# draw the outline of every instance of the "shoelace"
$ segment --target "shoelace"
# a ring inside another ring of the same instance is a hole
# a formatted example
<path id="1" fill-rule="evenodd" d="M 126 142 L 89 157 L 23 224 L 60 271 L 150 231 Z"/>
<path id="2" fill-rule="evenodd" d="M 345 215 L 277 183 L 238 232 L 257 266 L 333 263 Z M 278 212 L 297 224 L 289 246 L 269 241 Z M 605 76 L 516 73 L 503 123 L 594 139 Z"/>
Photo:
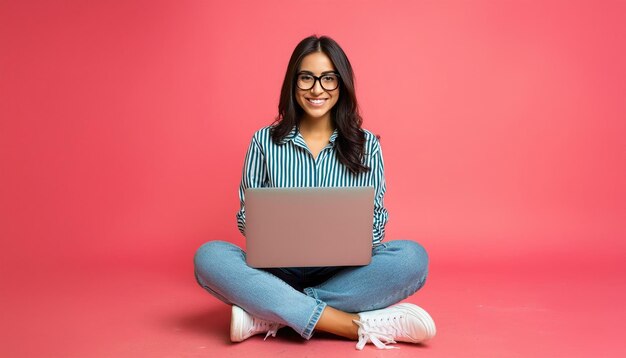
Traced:
<path id="1" fill-rule="evenodd" d="M 280 327 L 281 329 L 281 325 L 278 323 L 270 323 L 269 325 L 269 329 L 264 339 L 264 341 L 271 335 L 272 337 L 276 337 L 277 332 Z"/>
<path id="2" fill-rule="evenodd" d="M 359 332 L 359 339 L 355 349 L 362 350 L 369 340 L 379 349 L 399 349 L 399 347 L 387 345 L 387 344 L 398 343 L 394 340 L 394 336 L 397 334 L 394 324 L 390 322 L 390 318 L 386 318 L 387 324 L 372 324 L 373 319 L 368 319 L 367 322 L 370 327 L 366 328 L 364 323 L 358 320 L 353 320 L 359 327 L 358 334 Z"/>
<path id="3" fill-rule="evenodd" d="M 267 332 L 264 341 L 271 335 L 272 337 L 276 337 L 276 336 L 278 329 L 282 328 L 284 326 L 282 325 L 274 322 L 270 322 L 258 319 L 255 316 L 254 321 L 254 330 L 258 332 L 259 331 L 265 331 L 267 328 Z"/>

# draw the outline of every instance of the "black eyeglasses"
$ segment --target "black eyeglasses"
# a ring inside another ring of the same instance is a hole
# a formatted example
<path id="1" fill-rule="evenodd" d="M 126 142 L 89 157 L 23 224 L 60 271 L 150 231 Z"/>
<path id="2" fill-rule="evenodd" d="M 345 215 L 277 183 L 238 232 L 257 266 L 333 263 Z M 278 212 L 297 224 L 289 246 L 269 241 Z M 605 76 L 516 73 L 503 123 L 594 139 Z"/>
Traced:
<path id="1" fill-rule="evenodd" d="M 319 81 L 321 87 L 326 91 L 331 91 L 337 89 L 339 85 L 339 74 L 335 73 L 327 73 L 320 76 L 314 76 L 313 74 L 306 72 L 302 72 L 297 74 L 297 87 L 302 90 L 308 90 L 312 89 L 317 81 Z"/>

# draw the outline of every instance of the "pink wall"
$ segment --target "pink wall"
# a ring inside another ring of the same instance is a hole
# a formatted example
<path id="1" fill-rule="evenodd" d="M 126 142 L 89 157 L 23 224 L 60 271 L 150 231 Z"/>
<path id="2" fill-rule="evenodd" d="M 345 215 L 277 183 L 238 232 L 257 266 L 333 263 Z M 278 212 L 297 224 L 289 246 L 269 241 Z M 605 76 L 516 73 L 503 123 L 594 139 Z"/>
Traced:
<path id="1" fill-rule="evenodd" d="M 24 260 L 61 264 L 70 260 L 130 261 L 189 264 L 194 248 L 210 238 L 242 242 L 236 228 L 237 190 L 244 153 L 253 130 L 270 123 L 275 115 L 280 85 L 290 53 L 300 39 L 313 33 L 331 35 L 343 45 L 355 68 L 365 127 L 381 135 L 387 167 L 389 222 L 387 239 L 410 238 L 424 243 L 438 262 L 526 262 L 526 258 L 575 264 L 584 255 L 613 266 L 626 252 L 626 66 L 626 4 L 622 1 L 587 2 L 403 1 L 316 1 L 221 2 L 155 0 L 103 2 L 4 1 L 0 6 L 0 259 L 4 266 Z"/>

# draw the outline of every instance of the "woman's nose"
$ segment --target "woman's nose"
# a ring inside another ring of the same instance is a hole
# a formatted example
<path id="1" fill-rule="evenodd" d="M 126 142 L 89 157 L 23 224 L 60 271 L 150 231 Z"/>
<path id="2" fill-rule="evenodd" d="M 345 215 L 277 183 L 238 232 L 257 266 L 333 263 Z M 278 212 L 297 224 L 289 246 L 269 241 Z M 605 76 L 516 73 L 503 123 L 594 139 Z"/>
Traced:
<path id="1" fill-rule="evenodd" d="M 311 92 L 314 94 L 320 94 L 324 92 L 324 90 L 321 85 L 321 81 L 320 80 L 316 80 L 313 87 L 311 88 Z"/>

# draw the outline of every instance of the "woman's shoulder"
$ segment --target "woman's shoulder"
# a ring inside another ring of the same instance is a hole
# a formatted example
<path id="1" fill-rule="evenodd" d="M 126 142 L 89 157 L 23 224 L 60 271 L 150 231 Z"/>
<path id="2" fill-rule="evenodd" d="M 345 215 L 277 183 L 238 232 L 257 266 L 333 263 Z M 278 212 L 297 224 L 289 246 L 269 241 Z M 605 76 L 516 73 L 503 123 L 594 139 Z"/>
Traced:
<path id="1" fill-rule="evenodd" d="M 362 129 L 365 134 L 366 140 L 367 141 L 373 141 L 378 142 L 379 140 L 378 136 L 376 135 L 372 132 L 367 129 L 363 128 Z"/>
<path id="2" fill-rule="evenodd" d="M 271 135 L 271 130 L 272 126 L 268 125 L 261 128 L 255 131 L 252 137 L 252 140 L 258 144 L 259 146 L 264 147 L 272 142 Z"/>
<path id="3" fill-rule="evenodd" d="M 366 129 L 362 128 L 363 131 L 365 135 L 365 140 L 366 138 L 365 144 L 366 154 L 374 154 L 378 151 L 380 150 L 380 141 L 379 136 L 370 131 Z"/>
<path id="4" fill-rule="evenodd" d="M 258 138 L 265 138 L 270 136 L 271 134 L 271 130 L 272 126 L 271 125 L 267 125 L 255 131 L 253 137 Z"/>

